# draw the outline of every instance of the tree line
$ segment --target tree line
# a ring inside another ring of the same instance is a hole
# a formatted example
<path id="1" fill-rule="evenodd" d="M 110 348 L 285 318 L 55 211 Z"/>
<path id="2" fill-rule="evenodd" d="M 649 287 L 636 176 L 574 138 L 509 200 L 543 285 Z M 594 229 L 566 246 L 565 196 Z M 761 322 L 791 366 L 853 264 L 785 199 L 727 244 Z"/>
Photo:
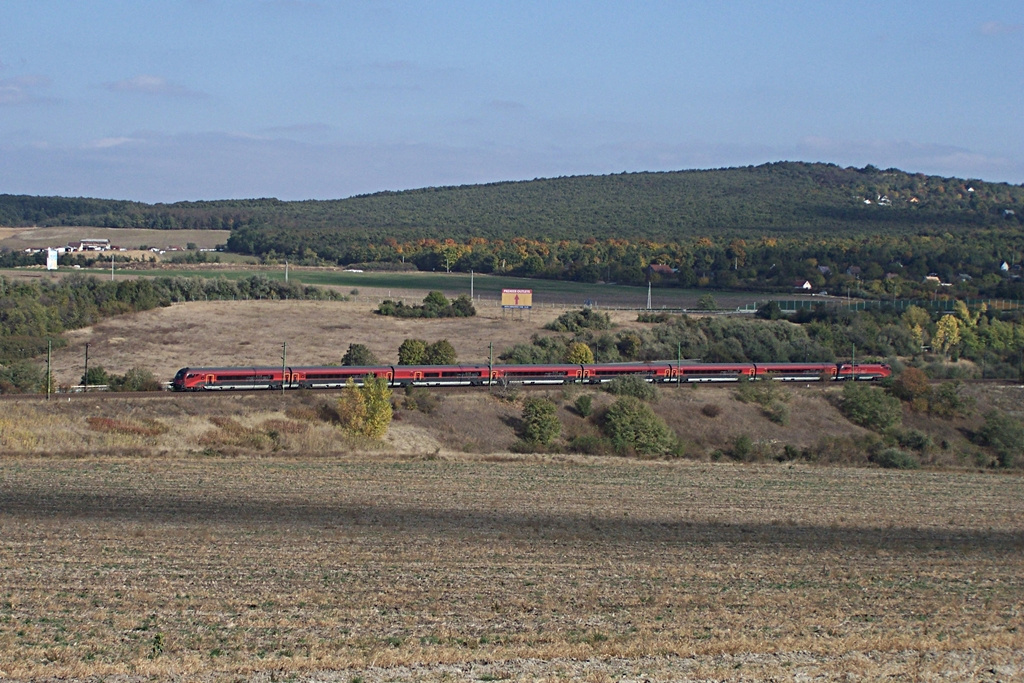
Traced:
<path id="1" fill-rule="evenodd" d="M 30 361 L 46 352 L 48 344 L 54 349 L 67 345 L 62 336 L 64 332 L 92 325 L 108 317 L 166 306 L 176 302 L 233 299 L 345 299 L 335 292 L 293 283 L 273 282 L 261 274 L 238 280 L 176 277 L 141 278 L 111 282 L 78 273 L 59 280 L 27 283 L 0 276 L 0 392 L 35 391 L 45 386 L 36 364 Z"/>

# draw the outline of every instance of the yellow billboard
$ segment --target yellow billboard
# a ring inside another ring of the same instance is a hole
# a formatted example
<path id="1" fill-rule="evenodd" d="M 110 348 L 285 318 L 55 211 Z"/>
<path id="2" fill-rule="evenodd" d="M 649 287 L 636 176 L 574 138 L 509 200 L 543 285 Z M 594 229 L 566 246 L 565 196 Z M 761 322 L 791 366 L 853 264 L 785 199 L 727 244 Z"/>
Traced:
<path id="1" fill-rule="evenodd" d="M 505 308 L 532 308 L 532 289 L 502 289 L 501 305 Z"/>

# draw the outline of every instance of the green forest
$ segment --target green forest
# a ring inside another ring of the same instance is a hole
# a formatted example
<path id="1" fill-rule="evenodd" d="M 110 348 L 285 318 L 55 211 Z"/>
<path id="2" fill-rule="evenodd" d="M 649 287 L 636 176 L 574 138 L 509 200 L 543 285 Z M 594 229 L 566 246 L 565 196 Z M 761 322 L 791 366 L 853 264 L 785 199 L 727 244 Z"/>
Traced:
<path id="1" fill-rule="evenodd" d="M 228 250 L 272 261 L 287 257 L 292 263 L 508 274 L 540 278 L 722 289 L 791 291 L 797 285 L 869 298 L 994 297 L 1024 300 L 1020 263 L 1024 255 L 1024 186 L 908 173 L 896 169 L 844 168 L 832 164 L 781 162 L 746 168 L 572 177 L 379 193 L 329 201 L 234 200 L 147 205 L 135 202 L 0 195 L 0 225 L 89 225 L 110 227 L 229 229 Z"/>

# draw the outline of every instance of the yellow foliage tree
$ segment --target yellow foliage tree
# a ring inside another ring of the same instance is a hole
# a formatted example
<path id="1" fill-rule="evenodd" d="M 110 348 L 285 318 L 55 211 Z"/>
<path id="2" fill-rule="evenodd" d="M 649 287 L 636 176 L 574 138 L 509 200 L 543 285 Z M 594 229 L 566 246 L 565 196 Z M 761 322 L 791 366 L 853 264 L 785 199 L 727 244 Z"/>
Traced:
<path id="1" fill-rule="evenodd" d="M 961 323 L 953 314 L 948 314 L 941 317 L 936 326 L 936 331 L 933 337 L 933 346 L 945 355 L 954 347 L 960 343 L 961 337 Z"/>
<path id="2" fill-rule="evenodd" d="M 365 399 L 362 392 L 351 377 L 337 402 L 337 411 L 341 427 L 346 431 L 353 434 L 362 434 L 367 416 L 367 408 Z"/>
<path id="3" fill-rule="evenodd" d="M 338 401 L 337 410 L 342 428 L 349 433 L 376 439 L 382 438 L 391 422 L 393 414 L 391 402 L 392 392 L 385 377 L 368 376 L 364 378 L 362 387 L 358 386 L 350 378 Z"/>
<path id="4" fill-rule="evenodd" d="M 565 362 L 575 364 L 590 364 L 594 363 L 594 354 L 587 344 L 580 342 L 573 342 L 567 348 L 565 356 Z"/>

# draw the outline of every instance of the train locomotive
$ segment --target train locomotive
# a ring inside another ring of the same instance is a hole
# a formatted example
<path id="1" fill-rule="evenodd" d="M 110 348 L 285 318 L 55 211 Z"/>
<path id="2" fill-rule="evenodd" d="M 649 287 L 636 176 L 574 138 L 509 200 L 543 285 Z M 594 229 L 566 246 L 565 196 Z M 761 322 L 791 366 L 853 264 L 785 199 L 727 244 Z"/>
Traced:
<path id="1" fill-rule="evenodd" d="M 890 365 L 881 363 L 703 363 L 668 361 L 645 362 L 531 365 L 417 365 L 266 367 L 186 367 L 179 370 L 172 381 L 172 389 L 176 391 L 321 389 L 342 389 L 350 380 L 359 386 L 367 375 L 385 378 L 390 387 L 422 386 L 426 387 L 499 385 L 513 383 L 528 385 L 599 384 L 624 376 L 638 376 L 651 383 L 686 383 L 731 382 L 754 379 L 770 379 L 782 381 L 818 381 L 877 380 L 892 376 Z"/>

